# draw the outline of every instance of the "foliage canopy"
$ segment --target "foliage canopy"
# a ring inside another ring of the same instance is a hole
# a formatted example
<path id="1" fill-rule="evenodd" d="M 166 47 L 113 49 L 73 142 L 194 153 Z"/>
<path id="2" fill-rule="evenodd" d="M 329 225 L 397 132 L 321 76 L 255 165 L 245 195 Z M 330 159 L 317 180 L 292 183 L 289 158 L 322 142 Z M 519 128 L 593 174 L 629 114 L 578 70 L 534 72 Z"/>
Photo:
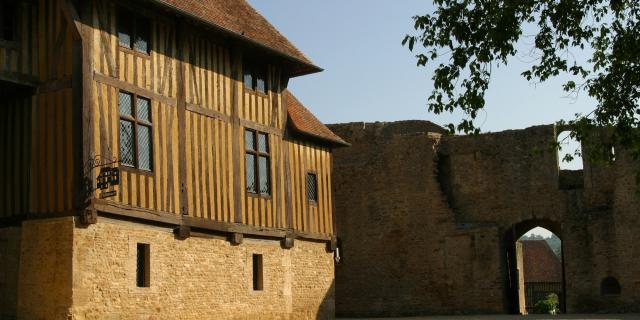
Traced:
<path id="1" fill-rule="evenodd" d="M 485 94 L 489 86 L 493 66 L 508 65 L 509 58 L 518 54 L 517 42 L 524 36 L 524 27 L 531 26 L 536 30 L 534 45 L 528 53 L 535 55 L 536 61 L 521 75 L 528 80 L 541 82 L 561 74 L 569 74 L 573 80 L 565 82 L 562 89 L 571 94 L 585 92 L 597 101 L 596 109 L 588 114 L 576 114 L 576 118 L 564 123 L 572 129 L 571 135 L 588 147 L 587 155 L 591 161 L 613 161 L 612 145 L 621 145 L 636 159 L 640 157 L 640 134 L 637 129 L 640 122 L 640 1 L 634 0 L 433 0 L 436 8 L 432 14 L 414 16 L 414 32 L 405 36 L 402 43 L 417 54 L 417 65 L 422 66 L 448 56 L 448 61 L 439 63 L 433 75 L 434 88 L 428 100 L 428 109 L 437 114 L 461 109 L 467 117 L 456 125 L 447 125 L 449 132 L 480 133 L 474 122 L 478 113 L 485 105 Z M 579 49 L 590 56 L 587 61 L 577 61 L 573 53 Z M 602 138 L 603 127 L 607 133 L 605 142 Z"/>

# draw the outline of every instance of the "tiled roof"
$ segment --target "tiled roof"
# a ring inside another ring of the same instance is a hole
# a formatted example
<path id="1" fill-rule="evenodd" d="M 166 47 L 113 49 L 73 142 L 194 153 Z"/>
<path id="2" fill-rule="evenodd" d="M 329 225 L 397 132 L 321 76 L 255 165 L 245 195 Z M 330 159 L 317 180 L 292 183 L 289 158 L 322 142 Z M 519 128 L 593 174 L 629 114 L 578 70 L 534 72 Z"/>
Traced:
<path id="1" fill-rule="evenodd" d="M 319 120 L 307 109 L 300 102 L 296 97 L 288 91 L 285 91 L 285 95 L 287 106 L 289 122 L 290 127 L 299 133 L 329 142 L 333 144 L 344 146 L 348 146 L 350 145 L 333 132 Z"/>
<path id="2" fill-rule="evenodd" d="M 316 72 L 322 70 L 317 67 L 299 50 L 284 36 L 250 5 L 244 0 L 154 0 L 160 3 L 186 14 L 197 18 L 244 39 L 267 47 L 279 53 L 294 59 L 301 63 L 306 65 L 307 72 Z"/>
<path id="3" fill-rule="evenodd" d="M 545 240 L 521 240 L 522 246 L 524 265 L 524 278 L 525 282 L 562 282 L 562 268 L 561 261 L 555 254 Z"/>

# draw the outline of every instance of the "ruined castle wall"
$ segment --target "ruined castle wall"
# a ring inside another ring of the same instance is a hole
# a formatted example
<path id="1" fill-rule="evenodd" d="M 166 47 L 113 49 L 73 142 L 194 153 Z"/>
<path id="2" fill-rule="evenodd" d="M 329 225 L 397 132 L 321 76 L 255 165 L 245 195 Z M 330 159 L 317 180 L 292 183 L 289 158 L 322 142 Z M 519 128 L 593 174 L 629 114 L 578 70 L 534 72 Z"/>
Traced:
<path id="1" fill-rule="evenodd" d="M 508 289 L 508 272 L 506 253 L 509 249 L 508 237 L 518 237 L 533 227 L 542 226 L 555 232 L 562 238 L 565 265 L 566 307 L 568 312 L 633 311 L 638 307 L 638 247 L 638 197 L 635 193 L 635 169 L 621 153 L 613 169 L 585 162 L 584 172 L 574 172 L 571 184 L 562 183 L 557 154 L 549 149 L 557 134 L 555 126 L 541 126 L 475 136 L 438 136 L 429 122 L 411 122 L 335 125 L 330 127 L 354 146 L 335 151 L 334 162 L 337 226 L 343 245 L 344 261 L 337 269 L 337 314 L 368 315 L 447 313 L 508 312 L 513 299 Z M 622 295 L 602 296 L 600 290 L 601 279 L 614 275 L 621 281 Z"/>
<path id="2" fill-rule="evenodd" d="M 5 228 L 0 228 L 0 319 L 6 319 L 15 318 L 16 314 L 18 293 L 18 282 L 20 250 L 21 227 L 7 227 Z"/>
<path id="3" fill-rule="evenodd" d="M 293 249 L 281 249 L 279 241 L 245 238 L 242 244 L 233 247 L 225 238 L 193 232 L 191 237 L 185 240 L 175 239 L 171 229 L 99 217 L 97 224 L 73 230 L 74 243 L 73 252 L 73 314 L 76 319 L 97 319 L 101 318 L 136 319 L 144 318 L 171 319 L 332 319 L 334 313 L 333 282 L 334 275 L 333 254 L 326 251 L 326 243 L 296 240 Z M 136 288 L 136 243 L 150 244 L 150 288 Z M 263 254 L 264 291 L 253 291 L 252 254 Z"/>
<path id="4" fill-rule="evenodd" d="M 436 149 L 440 138 L 439 134 L 431 134 L 437 127 L 425 122 L 405 122 L 393 124 L 349 124 L 332 126 L 332 130 L 352 143 L 351 147 L 334 151 L 334 185 L 336 198 L 337 226 L 344 260 L 336 268 L 336 310 L 338 316 L 401 315 L 447 313 L 499 313 L 504 311 L 503 297 L 504 285 L 499 264 L 493 262 L 500 260 L 499 241 L 499 234 L 495 228 L 456 228 L 453 212 L 449 209 L 437 180 L 437 164 Z"/>

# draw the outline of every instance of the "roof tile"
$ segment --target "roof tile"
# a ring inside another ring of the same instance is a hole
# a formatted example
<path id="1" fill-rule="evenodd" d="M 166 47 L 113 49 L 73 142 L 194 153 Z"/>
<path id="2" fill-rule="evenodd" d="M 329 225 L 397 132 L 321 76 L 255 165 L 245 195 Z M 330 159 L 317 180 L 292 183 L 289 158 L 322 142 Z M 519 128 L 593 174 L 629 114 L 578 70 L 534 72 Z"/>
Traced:
<path id="1" fill-rule="evenodd" d="M 299 60 L 304 63 L 315 67 L 313 63 L 284 36 L 250 5 L 244 0 L 156 0 L 175 9 L 196 17 L 225 30 L 263 45 L 281 53 Z"/>
<path id="2" fill-rule="evenodd" d="M 562 282 L 562 268 L 561 261 L 555 254 L 551 248 L 545 240 L 521 240 L 523 253 L 524 267 L 524 276 L 525 282 Z"/>
<path id="3" fill-rule="evenodd" d="M 285 94 L 287 105 L 289 123 L 293 129 L 303 134 L 311 136 L 318 139 L 324 140 L 337 145 L 347 146 L 350 145 L 333 132 L 319 120 L 306 108 L 302 104 L 294 95 L 287 90 Z"/>

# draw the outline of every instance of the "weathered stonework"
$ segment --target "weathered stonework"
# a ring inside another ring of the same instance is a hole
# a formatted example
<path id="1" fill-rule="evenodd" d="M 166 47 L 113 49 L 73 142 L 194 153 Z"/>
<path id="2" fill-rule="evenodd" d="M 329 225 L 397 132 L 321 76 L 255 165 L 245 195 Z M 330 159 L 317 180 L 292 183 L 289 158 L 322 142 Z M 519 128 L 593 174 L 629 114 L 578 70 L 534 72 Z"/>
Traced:
<path id="1" fill-rule="evenodd" d="M 6 228 L 0 228 L 0 319 L 10 318 L 16 315 L 17 309 L 18 271 L 19 273 L 21 229 L 18 227 L 10 227 Z"/>
<path id="2" fill-rule="evenodd" d="M 98 223 L 87 227 L 74 227 L 74 218 L 25 221 L 21 228 L 1 229 L 0 239 L 11 233 L 22 233 L 21 259 L 19 282 L 17 319 L 311 319 L 334 319 L 334 274 L 333 253 L 327 251 L 326 242 L 315 242 L 298 239 L 292 249 L 282 249 L 278 240 L 245 238 L 241 245 L 233 246 L 224 237 L 194 232 L 185 240 L 175 239 L 173 229 L 99 217 Z M 136 243 L 150 244 L 150 288 L 136 288 Z M 264 291 L 254 291 L 252 285 L 252 254 L 262 254 L 264 263 Z"/>
<path id="3" fill-rule="evenodd" d="M 535 226 L 545 227 L 559 235 L 563 241 L 565 267 L 566 307 L 567 312 L 612 311 L 637 311 L 640 305 L 640 245 L 639 197 L 635 192 L 634 174 L 640 168 L 621 150 L 616 150 L 617 160 L 613 167 L 599 167 L 586 162 L 582 174 L 559 172 L 557 154 L 546 150 L 557 134 L 555 126 L 542 126 L 474 136 L 441 136 L 442 129 L 426 121 L 408 121 L 393 123 L 357 123 L 334 125 L 330 128 L 353 146 L 335 151 L 334 172 L 337 229 L 342 242 L 343 262 L 336 269 L 336 309 L 338 315 L 388 315 L 454 313 L 494 313 L 517 312 L 518 295 L 509 281 L 509 265 L 516 266 L 507 257 L 507 252 L 515 251 L 514 239 Z M 601 296 L 600 283 L 606 276 L 613 276 L 621 283 L 622 293 L 616 296 Z M 570 183 L 583 182 L 584 188 L 567 188 L 559 182 L 564 174 L 573 174 Z"/>

